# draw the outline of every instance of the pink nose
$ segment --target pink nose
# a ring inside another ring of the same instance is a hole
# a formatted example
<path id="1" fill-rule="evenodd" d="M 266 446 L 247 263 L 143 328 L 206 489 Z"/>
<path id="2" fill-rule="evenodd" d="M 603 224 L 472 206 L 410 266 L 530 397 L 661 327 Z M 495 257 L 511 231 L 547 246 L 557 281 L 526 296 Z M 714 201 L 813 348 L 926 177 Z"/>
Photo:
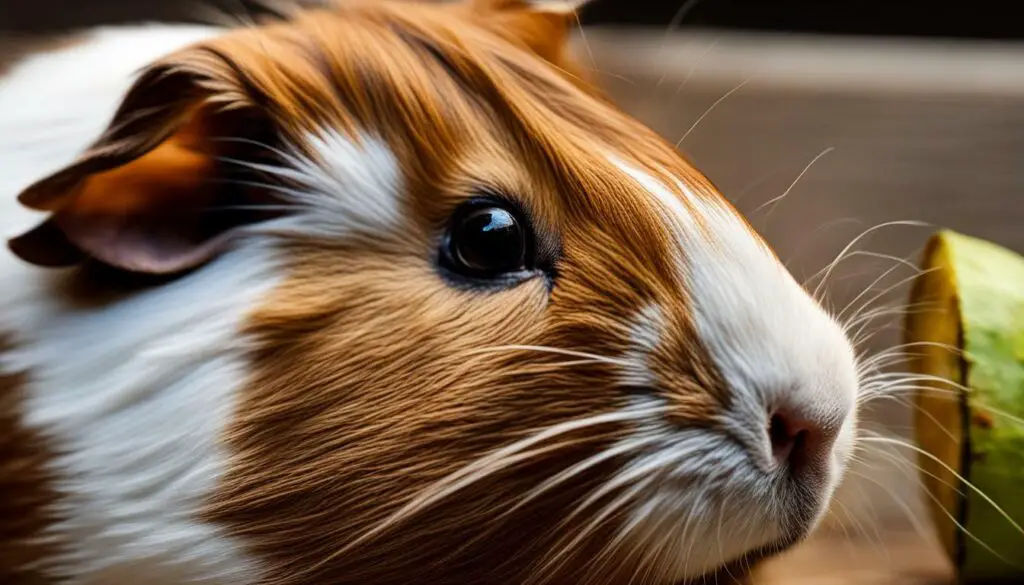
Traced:
<path id="1" fill-rule="evenodd" d="M 778 465 L 788 464 L 798 471 L 803 468 L 818 463 L 829 453 L 838 433 L 839 425 L 831 421 L 823 421 L 785 409 L 780 409 L 771 415 L 768 428 L 768 434 L 774 458 Z"/>

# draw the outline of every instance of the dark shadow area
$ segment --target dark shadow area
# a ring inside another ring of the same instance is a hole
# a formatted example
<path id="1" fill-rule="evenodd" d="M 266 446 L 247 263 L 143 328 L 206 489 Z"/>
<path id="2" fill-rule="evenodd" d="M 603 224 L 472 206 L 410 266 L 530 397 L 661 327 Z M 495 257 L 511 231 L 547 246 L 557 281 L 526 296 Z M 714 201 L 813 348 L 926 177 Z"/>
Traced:
<path id="1" fill-rule="evenodd" d="M 1016 15 L 1018 8 L 1013 0 L 977 0 L 969 4 L 920 0 L 641 0 L 594 0 L 581 12 L 583 24 L 595 25 L 666 27 L 683 9 L 685 14 L 680 27 L 707 27 L 741 30 L 877 36 L 894 36 L 993 39 L 1024 39 L 1024 29 Z M 200 22 L 209 21 L 211 13 L 258 14 L 266 3 L 258 0 L 0 0 L 0 32 L 44 32 L 91 25 L 155 20 Z"/>
<path id="2" fill-rule="evenodd" d="M 621 0 L 594 0 L 583 12 L 584 24 L 667 26 L 681 10 L 685 10 L 682 26 L 751 30 L 832 34 L 993 39 L 1024 39 L 1024 29 L 1017 14 L 1019 9 L 1015 2 L 1006 0 L 982 0 L 968 3 L 915 0 L 735 0 L 655 0 L 644 2 Z"/>

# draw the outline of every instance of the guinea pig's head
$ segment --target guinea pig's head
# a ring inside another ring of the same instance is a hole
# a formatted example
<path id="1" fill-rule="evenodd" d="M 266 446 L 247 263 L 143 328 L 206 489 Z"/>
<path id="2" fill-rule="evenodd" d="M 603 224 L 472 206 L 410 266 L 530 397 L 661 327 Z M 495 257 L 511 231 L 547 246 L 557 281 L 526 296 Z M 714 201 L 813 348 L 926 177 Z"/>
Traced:
<path id="1" fill-rule="evenodd" d="M 25 205 L 50 212 L 48 221 L 11 243 L 19 255 L 36 264 L 65 265 L 89 259 L 128 273 L 155 274 L 171 280 L 232 259 L 237 250 L 270 250 L 277 283 L 252 309 L 239 336 L 248 342 L 247 377 L 223 437 L 230 464 L 206 504 L 206 517 L 240 539 L 275 583 L 436 583 L 696 582 L 789 547 L 810 532 L 825 511 L 852 448 L 858 384 L 854 352 L 841 326 L 798 285 L 767 245 L 709 182 L 667 142 L 619 110 L 590 85 L 564 49 L 574 13 L 558 3 L 492 0 L 453 5 L 347 1 L 278 22 L 229 32 L 168 56 L 141 73 L 105 134 L 77 161 L 22 193 Z"/>

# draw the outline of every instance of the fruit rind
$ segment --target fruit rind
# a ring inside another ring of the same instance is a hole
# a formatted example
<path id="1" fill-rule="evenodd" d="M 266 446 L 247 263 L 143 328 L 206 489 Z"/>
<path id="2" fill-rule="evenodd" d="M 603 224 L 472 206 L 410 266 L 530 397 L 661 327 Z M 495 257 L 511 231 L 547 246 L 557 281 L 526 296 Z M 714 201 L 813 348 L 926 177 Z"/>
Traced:
<path id="1" fill-rule="evenodd" d="M 935 234 L 928 243 L 922 263 L 923 272 L 913 286 L 907 326 L 908 352 L 914 355 L 910 365 L 916 373 L 940 378 L 948 382 L 927 382 L 916 396 L 915 428 L 920 447 L 972 482 L 1019 525 L 1024 525 L 1024 257 L 993 243 L 947 230 Z M 1009 578 L 1024 581 L 1024 534 L 978 493 L 927 455 L 918 458 L 939 537 L 964 582 Z M 969 535 L 956 526 L 961 524 Z"/>

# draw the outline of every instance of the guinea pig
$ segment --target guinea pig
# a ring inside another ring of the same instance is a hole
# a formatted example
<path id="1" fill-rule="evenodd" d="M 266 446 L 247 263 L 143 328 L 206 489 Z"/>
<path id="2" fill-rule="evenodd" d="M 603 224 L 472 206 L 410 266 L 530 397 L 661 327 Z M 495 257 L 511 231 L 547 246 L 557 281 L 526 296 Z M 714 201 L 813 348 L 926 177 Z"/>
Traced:
<path id="1" fill-rule="evenodd" d="M 841 323 L 797 283 L 762 237 L 672 145 L 614 106 L 567 50 L 576 7 L 550 2 L 475 0 L 453 3 L 344 0 L 244 28 L 158 25 L 100 29 L 14 65 L 0 85 L 0 224 L 8 244 L 0 259 L 0 577 L 7 584 L 377 585 L 677 584 L 743 577 L 747 567 L 802 540 L 822 518 L 855 444 L 859 362 Z"/>

